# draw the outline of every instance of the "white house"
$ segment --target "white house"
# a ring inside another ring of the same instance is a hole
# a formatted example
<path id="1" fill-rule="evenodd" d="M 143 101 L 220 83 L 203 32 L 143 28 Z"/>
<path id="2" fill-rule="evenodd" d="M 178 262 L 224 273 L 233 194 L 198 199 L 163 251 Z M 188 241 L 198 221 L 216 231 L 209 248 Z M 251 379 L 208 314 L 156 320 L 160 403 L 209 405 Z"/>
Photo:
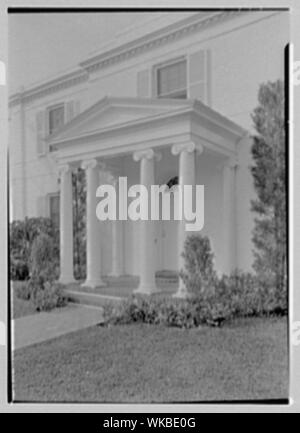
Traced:
<path id="1" fill-rule="evenodd" d="M 200 184 L 205 186 L 205 221 L 202 233 L 210 237 L 218 271 L 227 273 L 236 268 L 250 270 L 252 263 L 251 232 L 253 228 L 253 216 L 250 210 L 250 201 L 254 194 L 250 171 L 251 113 L 257 104 L 257 96 L 260 83 L 284 77 L 284 49 L 289 40 L 288 12 L 280 11 L 209 11 L 196 13 L 171 13 L 167 16 L 161 15 L 141 26 L 124 31 L 109 44 L 93 56 L 85 59 L 72 71 L 31 88 L 24 89 L 10 97 L 10 177 L 12 208 L 12 219 L 22 219 L 26 216 L 48 216 L 60 220 L 61 254 L 61 281 L 68 282 L 73 281 L 71 168 L 82 166 L 87 172 L 87 286 L 98 286 L 102 284 L 102 276 L 111 273 L 118 275 L 140 275 L 140 291 L 150 292 L 155 290 L 155 272 L 159 270 L 179 270 L 184 236 L 183 225 L 175 221 L 149 221 L 145 222 L 121 221 L 102 223 L 97 220 L 95 211 L 97 200 L 95 192 L 98 185 L 108 177 L 114 181 L 120 176 L 126 176 L 129 184 L 164 184 L 178 175 L 182 184 Z M 184 293 L 184 287 L 179 287 L 179 293 Z"/>

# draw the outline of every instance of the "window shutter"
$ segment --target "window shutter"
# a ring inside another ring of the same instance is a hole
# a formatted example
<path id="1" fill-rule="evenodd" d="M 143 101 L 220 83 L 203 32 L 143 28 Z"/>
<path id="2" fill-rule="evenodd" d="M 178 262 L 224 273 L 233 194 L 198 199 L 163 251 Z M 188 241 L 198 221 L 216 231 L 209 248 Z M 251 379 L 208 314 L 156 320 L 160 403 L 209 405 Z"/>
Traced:
<path id="1" fill-rule="evenodd" d="M 47 121 L 46 117 L 47 117 L 47 110 L 43 110 L 36 113 L 36 136 L 37 154 L 40 155 L 45 155 L 46 151 L 46 145 L 45 141 L 46 131 Z"/>
<path id="2" fill-rule="evenodd" d="M 151 97 L 150 96 L 150 72 L 147 68 L 147 70 L 143 70 L 138 72 L 137 75 L 137 96 L 141 98 Z"/>
<path id="3" fill-rule="evenodd" d="M 211 105 L 211 55 L 210 50 L 201 50 L 195 53 L 194 53 L 189 56 L 189 98 L 198 99 L 202 102 L 208 105 Z"/>
<path id="4" fill-rule="evenodd" d="M 80 113 L 80 101 L 78 100 L 76 100 L 74 104 L 74 110 L 75 116 L 79 115 Z"/>
<path id="5" fill-rule="evenodd" d="M 69 122 L 74 116 L 74 101 L 68 101 L 65 105 L 65 123 Z"/>
<path id="6" fill-rule="evenodd" d="M 43 195 L 45 196 L 38 196 L 37 199 L 37 216 L 40 217 L 47 217 L 49 213 L 48 212 L 47 200 L 47 196 Z"/>
<path id="7" fill-rule="evenodd" d="M 80 113 L 80 101 L 76 101 L 73 100 L 69 101 L 65 104 L 65 123 L 69 122 L 71 120 L 75 117 Z"/>

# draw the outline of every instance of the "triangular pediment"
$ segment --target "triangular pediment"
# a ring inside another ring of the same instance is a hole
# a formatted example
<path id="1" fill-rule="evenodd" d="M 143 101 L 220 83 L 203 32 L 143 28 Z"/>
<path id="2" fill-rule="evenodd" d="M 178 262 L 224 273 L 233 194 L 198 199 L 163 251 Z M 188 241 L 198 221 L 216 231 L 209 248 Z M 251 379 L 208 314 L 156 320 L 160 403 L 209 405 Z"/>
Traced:
<path id="1" fill-rule="evenodd" d="M 57 131 L 48 138 L 49 143 L 67 140 L 103 131 L 128 125 L 133 125 L 141 121 L 170 114 L 190 107 L 190 102 L 181 100 L 166 100 L 152 99 L 130 98 L 105 98 L 83 112 L 64 125 Z"/>

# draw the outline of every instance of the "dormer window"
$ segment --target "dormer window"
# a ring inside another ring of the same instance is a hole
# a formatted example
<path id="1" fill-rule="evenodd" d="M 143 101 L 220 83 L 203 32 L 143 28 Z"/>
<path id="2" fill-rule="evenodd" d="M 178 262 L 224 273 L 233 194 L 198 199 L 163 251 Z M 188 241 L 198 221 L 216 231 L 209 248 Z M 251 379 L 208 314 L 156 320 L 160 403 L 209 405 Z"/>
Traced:
<path id="1" fill-rule="evenodd" d="M 177 60 L 170 62 L 156 68 L 156 78 L 157 98 L 176 98 L 183 99 L 187 98 L 187 63 L 185 59 L 177 59 Z"/>
<path id="2" fill-rule="evenodd" d="M 64 124 L 64 104 L 61 104 L 54 107 L 49 108 L 48 112 L 49 114 L 49 134 L 51 134 L 54 132 Z"/>

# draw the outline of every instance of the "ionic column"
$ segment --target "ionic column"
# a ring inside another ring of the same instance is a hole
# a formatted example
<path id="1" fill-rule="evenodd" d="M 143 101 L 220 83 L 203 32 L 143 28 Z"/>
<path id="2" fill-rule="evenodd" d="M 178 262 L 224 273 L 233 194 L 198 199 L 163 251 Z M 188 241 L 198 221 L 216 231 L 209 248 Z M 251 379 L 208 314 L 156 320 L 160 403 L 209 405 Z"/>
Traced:
<path id="1" fill-rule="evenodd" d="M 94 288 L 105 285 L 104 284 L 101 278 L 101 252 L 100 239 L 99 222 L 96 215 L 96 207 L 97 203 L 96 198 L 96 190 L 99 185 L 99 170 L 97 166 L 97 162 L 94 158 L 89 160 L 83 161 L 82 167 L 86 172 L 87 198 L 86 207 L 87 216 L 86 219 L 86 246 L 87 258 L 86 256 L 87 263 L 86 267 L 87 271 L 86 281 L 82 285 Z"/>
<path id="2" fill-rule="evenodd" d="M 112 225 L 112 266 L 110 275 L 115 277 L 120 276 L 124 274 L 123 263 L 123 221 L 118 219 L 111 221 Z M 117 216 L 118 214 L 118 179 L 114 177 L 111 180 L 111 182 L 114 186 L 116 191 L 117 205 Z"/>
<path id="3" fill-rule="evenodd" d="M 72 191 L 72 173 L 70 165 L 64 165 L 59 168 L 60 180 L 60 274 L 59 283 L 66 284 L 74 282 L 73 263 L 73 214 Z"/>
<path id="4" fill-rule="evenodd" d="M 225 163 L 223 167 L 223 272 L 228 275 L 236 268 L 237 257 L 236 256 L 236 209 L 235 186 L 235 178 L 237 163 L 235 159 L 230 158 Z"/>
<path id="5" fill-rule="evenodd" d="M 192 185 L 194 191 L 196 180 L 196 172 L 195 168 L 196 162 L 196 150 L 200 153 L 202 153 L 203 149 L 200 145 L 196 146 L 194 142 L 188 142 L 173 145 L 172 150 L 172 155 L 179 155 L 179 192 L 184 199 L 184 185 Z M 186 222 L 184 212 L 184 205 L 192 205 L 192 203 L 189 204 L 179 201 L 180 210 L 182 210 L 182 216 L 178 223 L 178 237 L 177 241 L 178 245 L 178 272 L 184 270 L 184 260 L 182 256 L 184 249 L 185 240 L 189 233 L 186 230 Z M 187 289 L 182 279 L 179 277 L 179 287 L 177 293 L 173 296 L 178 297 L 187 297 Z"/>
<path id="6" fill-rule="evenodd" d="M 116 220 L 112 222 L 112 266 L 110 275 L 116 277 L 120 276 L 124 274 L 123 267 L 123 238 L 122 221 Z"/>
<path id="7" fill-rule="evenodd" d="M 157 290 L 155 278 L 156 257 L 155 236 L 156 229 L 155 222 L 151 220 L 150 209 L 148 207 L 148 220 L 143 220 L 139 221 L 140 227 L 140 260 L 139 264 L 140 268 L 140 282 L 139 287 L 136 292 L 149 295 Z M 151 185 L 155 183 L 154 176 L 154 159 L 159 159 L 160 155 L 154 153 L 153 149 L 146 149 L 148 150 L 139 151 L 134 153 L 133 157 L 135 161 L 140 161 L 140 184 L 146 186 L 146 187 L 150 196 Z"/>

